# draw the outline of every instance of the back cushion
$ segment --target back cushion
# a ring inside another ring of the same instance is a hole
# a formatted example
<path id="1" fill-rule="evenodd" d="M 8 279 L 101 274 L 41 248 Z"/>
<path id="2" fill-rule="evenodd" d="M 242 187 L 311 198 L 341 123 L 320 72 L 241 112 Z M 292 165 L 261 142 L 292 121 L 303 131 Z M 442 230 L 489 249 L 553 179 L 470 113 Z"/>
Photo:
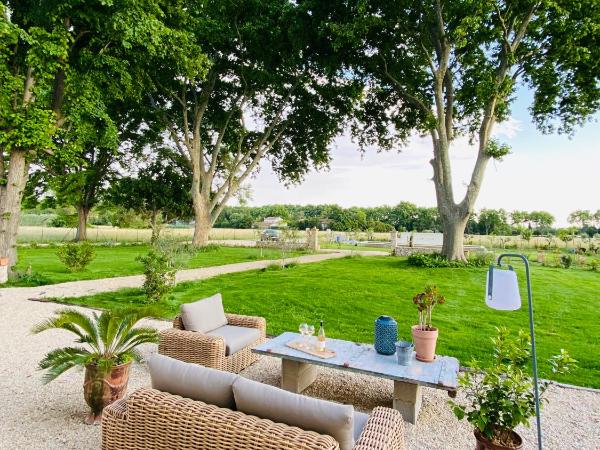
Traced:
<path id="1" fill-rule="evenodd" d="M 232 387 L 238 375 L 184 362 L 159 354 L 155 354 L 149 359 L 148 364 L 153 388 L 155 389 L 224 408 L 235 409 L 235 405 Z"/>
<path id="2" fill-rule="evenodd" d="M 204 333 L 214 330 L 228 323 L 224 311 L 221 294 L 218 293 L 210 297 L 192 303 L 182 304 L 180 308 L 182 322 L 186 330 Z"/>
<path id="3" fill-rule="evenodd" d="M 274 387 L 240 377 L 234 382 L 233 389 L 237 410 L 247 414 L 297 427 L 302 429 L 332 436 L 340 445 L 340 450 L 350 450 L 354 447 L 353 428 L 353 418 L 354 410 L 351 405 L 344 405 L 296 394 Z"/>

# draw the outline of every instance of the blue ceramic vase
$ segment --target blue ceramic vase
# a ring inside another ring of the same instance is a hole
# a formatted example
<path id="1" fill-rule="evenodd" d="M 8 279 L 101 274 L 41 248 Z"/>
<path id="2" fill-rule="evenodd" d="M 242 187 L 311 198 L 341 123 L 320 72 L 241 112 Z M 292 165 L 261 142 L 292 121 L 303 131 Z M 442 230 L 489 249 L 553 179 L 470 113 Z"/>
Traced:
<path id="1" fill-rule="evenodd" d="M 378 353 L 386 355 L 392 355 L 396 352 L 395 343 L 397 340 L 397 323 L 391 316 L 380 316 L 375 322 L 375 349 Z"/>

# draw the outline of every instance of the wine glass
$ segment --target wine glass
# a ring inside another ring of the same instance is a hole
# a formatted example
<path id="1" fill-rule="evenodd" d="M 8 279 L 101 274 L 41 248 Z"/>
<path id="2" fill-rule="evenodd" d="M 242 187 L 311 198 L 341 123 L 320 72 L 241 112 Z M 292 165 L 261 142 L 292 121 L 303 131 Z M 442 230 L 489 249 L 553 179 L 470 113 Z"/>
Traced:
<path id="1" fill-rule="evenodd" d="M 299 331 L 302 336 L 302 339 L 300 340 L 299 347 L 303 347 L 305 346 L 304 344 L 308 330 L 308 328 L 309 328 L 307 323 L 302 323 L 299 327 Z"/>
<path id="2" fill-rule="evenodd" d="M 308 347 L 311 347 L 311 343 L 312 339 L 311 339 L 315 331 L 315 329 L 314 325 L 310 325 L 307 327 L 308 341 Z"/>

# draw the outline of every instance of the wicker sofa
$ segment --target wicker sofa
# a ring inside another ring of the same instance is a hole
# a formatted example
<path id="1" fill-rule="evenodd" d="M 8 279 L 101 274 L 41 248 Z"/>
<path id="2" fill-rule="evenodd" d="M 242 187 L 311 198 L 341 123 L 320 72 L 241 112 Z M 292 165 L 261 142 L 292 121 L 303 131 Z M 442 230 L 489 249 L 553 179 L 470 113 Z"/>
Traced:
<path id="1" fill-rule="evenodd" d="M 159 353 L 181 361 L 202 365 L 208 367 L 230 372 L 237 373 L 257 361 L 258 355 L 252 353 L 251 349 L 255 346 L 264 342 L 266 337 L 266 323 L 265 318 L 223 313 L 221 304 L 219 313 L 226 318 L 227 326 L 231 331 L 238 327 L 254 329 L 258 330 L 252 341 L 240 349 L 230 353 L 226 336 L 219 335 L 218 331 L 222 328 L 208 332 L 187 331 L 181 313 L 173 319 L 173 328 L 161 331 L 159 335 Z M 220 303 L 220 294 L 216 294 L 218 298 Z M 202 300 L 196 304 L 206 301 Z"/>
<path id="2" fill-rule="evenodd" d="M 142 388 L 104 409 L 102 428 L 102 450 L 181 450 L 185 449 L 212 450 L 216 449 L 229 450 L 339 450 L 339 444 L 333 437 L 271 421 L 213 405 L 148 388 Z M 389 408 L 379 407 L 373 410 L 352 450 L 404 450 L 404 423 L 400 413 Z"/>

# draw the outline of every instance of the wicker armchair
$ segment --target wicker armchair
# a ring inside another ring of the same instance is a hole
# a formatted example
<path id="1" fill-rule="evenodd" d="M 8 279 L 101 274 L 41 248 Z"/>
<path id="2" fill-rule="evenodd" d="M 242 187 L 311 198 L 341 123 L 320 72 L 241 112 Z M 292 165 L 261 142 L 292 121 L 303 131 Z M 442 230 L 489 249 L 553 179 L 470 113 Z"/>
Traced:
<path id="1" fill-rule="evenodd" d="M 259 339 L 251 345 L 237 352 L 227 356 L 225 342 L 222 337 L 208 335 L 196 332 L 186 331 L 179 315 L 174 318 L 172 329 L 160 331 L 158 353 L 183 361 L 230 372 L 237 373 L 257 361 L 259 356 L 250 351 L 253 347 L 266 341 L 266 322 L 265 318 L 230 314 L 225 314 L 229 325 L 258 329 L 260 333 Z"/>
<path id="2" fill-rule="evenodd" d="M 219 449 L 226 450 L 273 450 L 339 450 L 339 445 L 332 437 L 274 422 L 174 395 L 156 390 L 143 388 L 105 408 L 102 423 L 102 450 L 161 450 L 165 449 L 176 450 L 190 449 L 207 450 Z M 400 413 L 389 408 L 378 407 L 373 410 L 353 450 L 404 450 L 404 423 Z"/>

